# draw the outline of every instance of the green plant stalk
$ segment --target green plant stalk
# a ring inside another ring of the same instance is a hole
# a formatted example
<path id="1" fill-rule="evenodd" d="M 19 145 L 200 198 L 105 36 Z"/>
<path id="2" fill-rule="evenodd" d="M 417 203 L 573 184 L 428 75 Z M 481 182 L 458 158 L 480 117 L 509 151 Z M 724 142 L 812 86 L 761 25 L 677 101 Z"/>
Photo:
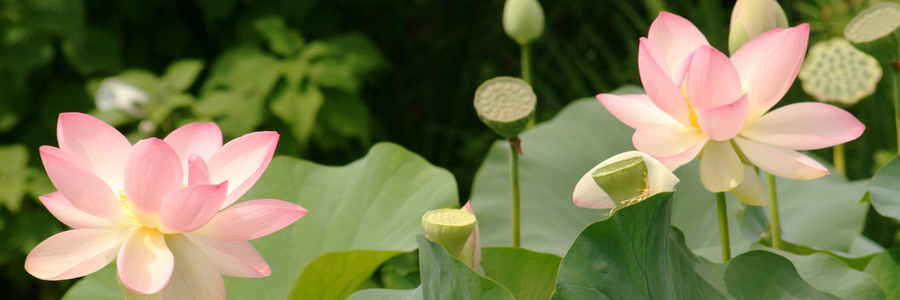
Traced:
<path id="1" fill-rule="evenodd" d="M 521 68 L 522 80 L 531 85 L 532 81 L 530 52 L 530 44 L 521 45 Z"/>
<path id="2" fill-rule="evenodd" d="M 519 153 L 515 144 L 510 140 L 510 153 L 509 151 L 510 171 L 511 197 L 512 201 L 511 206 L 511 217 L 512 239 L 512 247 L 516 248 L 520 247 L 520 202 L 519 167 L 518 159 Z"/>
<path id="3" fill-rule="evenodd" d="M 725 192 L 717 192 L 716 194 L 718 211 L 718 216 L 720 236 L 722 250 L 723 262 L 728 262 L 731 258 L 731 251 L 728 224 Z"/>
<path id="4" fill-rule="evenodd" d="M 900 153 L 900 62 L 897 62 L 890 65 L 887 72 L 892 76 L 891 81 L 891 93 L 895 110 L 895 124 L 897 139 L 898 153 Z"/>
<path id="5" fill-rule="evenodd" d="M 782 250 L 782 244 L 780 222 L 777 200 L 776 178 L 774 175 L 767 173 L 767 182 L 768 188 L 767 188 L 769 199 L 770 227 L 772 248 Z"/>
<path id="6" fill-rule="evenodd" d="M 836 170 L 842 174 L 846 174 L 845 157 L 844 148 L 844 144 L 839 144 L 834 146 L 833 147 L 833 164 Z"/>

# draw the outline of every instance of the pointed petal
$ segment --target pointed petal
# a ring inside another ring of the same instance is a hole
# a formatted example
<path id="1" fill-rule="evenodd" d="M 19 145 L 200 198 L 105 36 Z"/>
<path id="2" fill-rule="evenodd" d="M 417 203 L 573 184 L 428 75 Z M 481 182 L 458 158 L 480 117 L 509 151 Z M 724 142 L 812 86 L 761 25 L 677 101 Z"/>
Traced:
<path id="1" fill-rule="evenodd" d="M 742 182 L 745 172 L 740 159 L 729 141 L 709 141 L 704 149 L 700 165 L 700 174 L 701 180 L 705 188 L 712 192 L 723 192 L 732 190 Z"/>
<path id="2" fill-rule="evenodd" d="M 170 133 L 164 140 L 168 144 L 174 149 L 180 159 L 183 169 L 187 170 L 190 156 L 193 154 L 199 155 L 205 161 L 209 161 L 218 149 L 222 147 L 223 140 L 221 131 L 215 123 L 192 123 L 183 126 Z"/>
<path id="3" fill-rule="evenodd" d="M 106 182 L 86 169 L 65 159 L 68 155 L 61 150 L 53 147 L 45 146 L 40 148 L 41 158 L 50 180 L 63 196 L 74 206 L 85 213 L 115 221 L 123 224 L 127 223 L 126 217 L 121 208 L 115 195 Z"/>
<path id="4" fill-rule="evenodd" d="M 109 220 L 89 214 L 77 208 L 70 202 L 59 192 L 55 192 L 39 197 L 39 199 L 52 215 L 66 225 L 75 229 L 85 229 L 89 228 L 100 229 L 110 229 L 118 227 L 117 224 Z"/>
<path id="5" fill-rule="evenodd" d="M 135 231 L 122 246 L 118 254 L 117 265 L 118 275 L 121 279 L 124 286 L 138 294 L 151 294 L 159 292 L 169 281 L 173 271 L 174 263 L 174 257 L 166 244 L 164 235 L 158 231 L 152 229 L 140 228 Z"/>
<path id="6" fill-rule="evenodd" d="M 659 161 L 671 171 L 673 171 L 679 167 L 695 159 L 702 150 L 709 140 L 705 140 L 689 148 L 683 152 L 672 156 L 664 157 L 653 157 Z"/>
<path id="7" fill-rule="evenodd" d="M 481 255 L 482 257 L 481 249 L 481 245 L 480 234 L 477 222 L 476 220 L 476 226 L 466 243 L 472 250 L 473 264 L 472 268 L 476 270 L 480 267 Z M 471 201 L 468 201 L 461 209 L 475 215 L 474 209 L 472 208 Z"/>
<path id="8" fill-rule="evenodd" d="M 203 158 L 196 154 L 191 154 L 191 155 L 188 161 L 188 185 L 205 184 L 210 184 L 209 171 L 208 166 Z"/>
<path id="9" fill-rule="evenodd" d="M 685 80 L 686 92 L 691 104 L 695 111 L 700 111 L 732 104 L 736 99 L 740 98 L 742 91 L 741 83 L 736 70 L 726 55 L 709 46 L 701 46 L 693 55 Z"/>
<path id="10" fill-rule="evenodd" d="M 646 126 L 655 125 L 680 125 L 676 120 L 655 106 L 647 95 L 623 95 L 601 94 L 596 96 L 603 106 L 618 119 L 625 124 L 636 129 Z"/>
<path id="11" fill-rule="evenodd" d="M 741 131 L 742 136 L 754 141 L 795 150 L 810 150 L 828 147 L 847 142 L 857 138 L 865 131 L 865 126 L 852 115 L 842 109 L 828 104 L 813 102 L 805 102 L 788 105 L 769 112 Z"/>
<path id="12" fill-rule="evenodd" d="M 689 21 L 677 15 L 666 12 L 661 12 L 651 25 L 648 34 L 648 39 L 658 46 L 660 51 L 665 54 L 665 60 L 668 62 L 669 70 L 675 70 L 684 59 L 692 52 L 701 46 L 709 44 L 704 35 Z"/>
<path id="13" fill-rule="evenodd" d="M 697 119 L 701 129 L 711 140 L 724 141 L 731 139 L 740 132 L 744 125 L 748 115 L 749 105 L 748 97 L 746 94 L 731 104 L 709 109 L 697 111 Z"/>
<path id="14" fill-rule="evenodd" d="M 189 186 L 168 194 L 164 197 L 160 206 L 159 214 L 160 230 L 165 233 L 190 232 L 195 230 L 201 227 L 209 221 L 218 212 L 222 202 L 224 202 L 227 190 L 227 181 L 217 185 L 206 184 Z"/>
<path id="15" fill-rule="evenodd" d="M 175 269 L 168 284 L 159 293 L 161 300 L 199 299 L 220 300 L 226 300 L 226 292 L 224 282 L 221 275 L 202 252 L 195 247 L 193 243 L 182 235 L 177 234 L 166 237 L 166 242 L 170 244 L 175 257 Z"/>
<path id="16" fill-rule="evenodd" d="M 159 210 L 160 203 L 167 194 L 183 187 L 183 172 L 176 152 L 167 144 L 163 141 L 155 138 L 151 138 L 137 142 L 134 146 L 126 164 L 125 183 L 125 191 L 133 207 L 135 217 L 144 225 L 152 228 L 156 226 L 158 222 L 155 215 Z"/>
<path id="17" fill-rule="evenodd" d="M 762 206 L 766 204 L 768 197 L 759 176 L 752 167 L 744 165 L 744 180 L 737 186 L 731 192 L 738 200 L 745 204 L 755 206 Z"/>
<path id="18" fill-rule="evenodd" d="M 640 76 L 642 84 L 654 106 L 661 110 L 685 126 L 690 126 L 690 120 L 689 109 L 683 95 L 680 90 L 680 81 L 676 82 L 666 72 L 663 68 L 664 62 L 656 61 L 652 53 L 658 51 L 652 43 L 647 40 L 642 38 L 639 50 L 639 55 L 638 59 Z"/>
<path id="19" fill-rule="evenodd" d="M 582 176 L 576 185 L 573 194 L 573 203 L 577 206 L 595 209 L 610 209 L 615 208 L 615 203 L 607 193 L 596 183 L 591 174 L 602 166 L 601 165 L 597 165 Z"/>
<path id="20" fill-rule="evenodd" d="M 95 174 L 113 188 L 123 187 L 123 177 L 125 161 L 132 145 L 121 133 L 111 126 L 89 115 L 80 113 L 61 113 L 58 118 L 57 133 L 61 149 L 79 160 L 81 166 Z"/>
<path id="21" fill-rule="evenodd" d="M 204 226 L 191 233 L 217 239 L 230 241 L 249 240 L 270 234 L 294 222 L 306 214 L 307 210 L 295 204 L 286 201 L 266 199 L 243 202 L 223 210 L 214 217 Z"/>
<path id="22" fill-rule="evenodd" d="M 37 245 L 28 255 L 25 262 L 25 269 L 29 274 L 44 280 L 63 280 L 75 278 L 87 275 L 99 270 L 114 260 L 120 246 L 127 236 L 127 231 L 103 229 L 75 229 L 56 234 Z"/>
<path id="23" fill-rule="evenodd" d="M 271 274 L 271 270 L 265 261 L 252 245 L 245 241 L 223 241 L 195 235 L 188 234 L 184 234 L 209 260 L 221 274 L 229 276 L 248 278 L 266 277 Z"/>
<path id="24" fill-rule="evenodd" d="M 664 125 L 652 125 L 636 129 L 632 139 L 633 143 L 636 149 L 655 157 L 668 157 L 682 153 L 697 144 L 704 142 L 708 139 L 704 133 L 698 130 L 691 128 L 686 128 L 679 126 L 675 127 Z"/>
<path id="25" fill-rule="evenodd" d="M 777 176 L 790 179 L 805 180 L 818 178 L 828 174 L 829 172 L 824 166 L 807 156 L 795 151 L 775 146 L 767 145 L 741 138 L 734 138 L 736 143 L 748 160 L 763 170 Z"/>
<path id="26" fill-rule="evenodd" d="M 274 153 L 279 137 L 277 132 L 254 132 L 235 139 L 223 146 L 208 162 L 211 183 L 219 183 L 227 180 L 230 182 L 228 196 L 223 204 L 223 208 L 232 204 L 246 192 L 256 182 L 268 165 Z"/>
<path id="27" fill-rule="evenodd" d="M 803 24 L 787 29 L 778 31 L 774 34 L 767 33 L 750 40 L 747 44 L 736 52 L 732 59 L 744 83 L 744 87 L 750 98 L 750 113 L 748 120 L 753 121 L 761 116 L 778 102 L 785 94 L 792 84 L 798 73 L 806 52 L 809 33 L 809 24 Z"/>

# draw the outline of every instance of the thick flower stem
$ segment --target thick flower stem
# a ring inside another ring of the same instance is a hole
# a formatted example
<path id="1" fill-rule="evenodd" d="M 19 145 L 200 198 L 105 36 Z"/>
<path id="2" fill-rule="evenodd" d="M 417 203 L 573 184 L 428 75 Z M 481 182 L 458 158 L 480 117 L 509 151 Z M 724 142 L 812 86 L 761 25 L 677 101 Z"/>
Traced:
<path id="1" fill-rule="evenodd" d="M 532 83 L 531 69 L 530 48 L 530 44 L 521 45 L 521 68 L 522 80 L 531 85 Z"/>
<path id="2" fill-rule="evenodd" d="M 844 148 L 844 144 L 838 144 L 833 147 L 833 164 L 836 170 L 842 174 L 846 174 L 845 159 Z"/>
<path id="3" fill-rule="evenodd" d="M 511 195 L 512 202 L 511 209 L 512 247 L 516 248 L 520 247 L 520 196 L 519 173 L 519 168 L 518 157 L 521 152 L 519 144 L 520 140 L 517 137 L 508 139 L 510 146 L 509 158 L 510 164 L 510 173 Z"/>
<path id="4" fill-rule="evenodd" d="M 723 262 L 728 262 L 731 258 L 731 253 L 728 223 L 726 204 L 726 198 L 724 192 L 717 192 L 716 194 L 718 211 L 718 215 L 719 227 L 722 250 Z"/>
<path id="5" fill-rule="evenodd" d="M 770 224 L 771 240 L 772 248 L 782 250 L 782 244 L 780 224 L 780 220 L 777 202 L 777 198 L 776 179 L 774 175 L 767 173 L 767 182 L 768 188 L 767 188 L 769 199 Z"/>
<path id="6" fill-rule="evenodd" d="M 891 94 L 895 110 L 895 124 L 897 139 L 898 153 L 900 153 L 900 61 L 895 63 L 891 64 L 887 73 L 891 75 Z"/>

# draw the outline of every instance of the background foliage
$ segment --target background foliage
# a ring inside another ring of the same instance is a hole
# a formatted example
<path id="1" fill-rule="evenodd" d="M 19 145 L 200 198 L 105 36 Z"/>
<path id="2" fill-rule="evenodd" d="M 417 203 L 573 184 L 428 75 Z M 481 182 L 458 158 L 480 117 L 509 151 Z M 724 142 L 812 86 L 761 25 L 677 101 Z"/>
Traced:
<path id="1" fill-rule="evenodd" d="M 394 142 L 455 175 L 460 203 L 478 197 L 472 189 L 478 167 L 498 154 L 487 154 L 496 136 L 480 123 L 471 106 L 473 92 L 482 81 L 501 75 L 518 76 L 518 46 L 505 36 L 500 21 L 503 1 L 342 0 L 188 0 L 112 1 L 90 0 L 0 0 L 0 162 L 0 286 L 13 299 L 58 299 L 74 282 L 39 282 L 22 270 L 25 255 L 41 240 L 66 228 L 44 210 L 36 198 L 54 190 L 43 171 L 37 152 L 39 145 L 55 145 L 56 116 L 63 111 L 91 112 L 122 130 L 132 139 L 163 135 L 187 122 L 216 121 L 229 139 L 254 130 L 277 130 L 283 135 L 277 153 L 327 165 L 342 165 L 361 159 L 378 141 Z M 637 72 L 637 41 L 661 9 L 691 19 L 717 48 L 725 49 L 731 0 L 624 1 L 542 0 L 547 20 L 545 34 L 533 44 L 534 88 L 538 96 L 538 122 L 548 121 L 572 101 L 640 82 Z M 868 127 L 862 138 L 847 144 L 847 177 L 852 180 L 868 179 L 896 153 L 888 96 L 879 92 L 849 109 Z M 872 0 L 782 0 L 790 24 L 812 23 L 811 43 L 840 35 L 845 24 Z M 141 115 L 96 111 L 92 98 L 101 80 L 115 76 L 145 90 L 151 96 Z M 414 288 L 419 285 L 418 267 L 401 256 L 392 258 L 376 272 L 382 275 L 361 284 L 376 287 Z M 892 218 L 884 218 L 870 208 L 862 233 L 885 248 L 896 245 L 897 219 L 889 210 L 878 210 Z M 347 260 L 366 255 L 382 257 L 385 251 L 409 252 L 417 244 L 412 236 L 401 245 L 379 248 L 379 253 L 347 253 L 329 258 Z M 695 250 L 706 243 L 679 224 L 677 205 L 673 222 L 688 234 L 686 243 Z M 797 101 L 814 101 L 795 84 L 781 105 Z M 816 245 L 826 249 L 848 251 L 847 238 L 838 245 Z M 588 127 L 583 138 L 611 133 Z M 485 235 L 487 244 L 505 245 L 503 238 Z M 511 252 L 544 262 L 558 258 Z M 838 176 L 827 180 L 860 188 L 865 183 L 848 183 Z M 627 143 L 602 148 L 619 151 L 631 149 Z M 560 249 L 537 249 L 562 256 L 569 244 Z M 895 252 L 879 254 L 878 261 L 893 260 Z M 829 148 L 813 153 L 830 161 Z M 419 256 L 442 253 L 404 254 L 413 261 Z M 575 233 L 594 220 L 584 218 Z M 872 267 L 865 271 L 874 274 L 887 270 Z M 857 229 L 848 229 L 850 238 L 859 234 Z M 616 135 L 630 136 L 630 132 L 616 131 Z"/>

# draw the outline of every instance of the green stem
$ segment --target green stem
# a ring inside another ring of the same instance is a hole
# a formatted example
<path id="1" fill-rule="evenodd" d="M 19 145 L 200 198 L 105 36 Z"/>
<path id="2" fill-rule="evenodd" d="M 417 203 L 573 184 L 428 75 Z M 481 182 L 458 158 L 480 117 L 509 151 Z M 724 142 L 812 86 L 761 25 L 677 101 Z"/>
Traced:
<path id="1" fill-rule="evenodd" d="M 893 98 L 893 102 L 895 110 L 895 125 L 897 137 L 898 153 L 900 153 L 900 62 L 889 65 L 889 71 L 891 77 L 891 85 L 892 89 L 891 93 Z"/>
<path id="2" fill-rule="evenodd" d="M 782 244 L 779 213 L 777 199 L 776 178 L 774 175 L 767 173 L 767 179 L 769 202 L 770 222 L 770 227 L 772 242 L 772 248 L 782 250 Z"/>
<path id="3" fill-rule="evenodd" d="M 516 142 L 510 139 L 510 150 L 509 154 L 510 168 L 510 179 L 512 204 L 511 211 L 512 247 L 516 248 L 520 247 L 520 200 L 519 171 L 518 157 L 519 153 L 516 144 L 519 138 L 514 138 Z"/>
<path id="4" fill-rule="evenodd" d="M 521 45 L 521 68 L 522 80 L 531 85 L 532 83 L 531 69 L 530 48 L 530 44 Z"/>
<path id="5" fill-rule="evenodd" d="M 833 164 L 836 170 L 842 174 L 846 174 L 845 157 L 844 148 L 844 144 L 839 144 L 834 146 L 833 147 Z"/>
<path id="6" fill-rule="evenodd" d="M 717 192 L 716 194 L 718 211 L 718 216 L 720 236 L 722 248 L 723 262 L 726 262 L 731 259 L 731 251 L 729 234 L 727 213 L 726 204 L 726 198 L 724 192 Z"/>

